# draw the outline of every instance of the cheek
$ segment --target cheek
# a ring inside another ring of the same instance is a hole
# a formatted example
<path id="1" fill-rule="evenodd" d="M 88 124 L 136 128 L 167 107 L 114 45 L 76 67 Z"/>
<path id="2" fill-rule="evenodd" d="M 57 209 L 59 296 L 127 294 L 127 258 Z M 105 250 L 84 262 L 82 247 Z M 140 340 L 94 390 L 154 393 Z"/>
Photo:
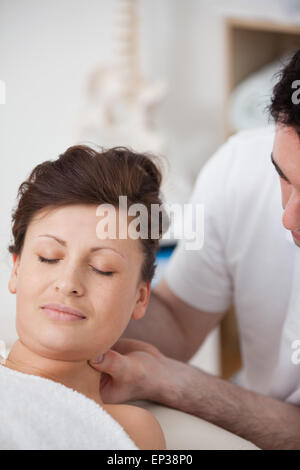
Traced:
<path id="1" fill-rule="evenodd" d="M 120 336 L 130 320 L 135 303 L 135 290 L 127 282 L 125 283 L 119 282 L 114 287 L 103 289 L 96 298 L 95 305 L 95 311 L 98 312 L 97 317 L 97 322 L 100 332 L 102 327 L 107 331 L 116 332 Z"/>
<path id="2" fill-rule="evenodd" d="M 30 303 L 33 307 L 37 307 L 41 301 L 41 297 L 40 293 L 44 292 L 43 291 L 43 281 L 42 277 L 37 275 L 31 270 L 27 270 L 21 269 L 18 276 L 17 283 L 16 302 L 17 308 L 17 312 L 20 310 L 26 310 Z"/>
<path id="3" fill-rule="evenodd" d="M 39 307 L 44 299 L 43 279 L 38 271 L 38 269 L 29 262 L 24 262 L 25 258 L 24 256 L 23 261 L 20 265 L 16 285 L 16 327 L 19 336 L 25 335 L 30 335 L 40 327 L 38 316 Z"/>
<path id="4" fill-rule="evenodd" d="M 113 293 L 111 292 L 107 292 L 99 298 L 100 301 L 99 306 L 99 310 L 105 318 L 105 322 L 109 325 L 110 324 L 113 326 L 120 324 L 122 324 L 130 319 L 130 315 L 133 309 L 133 296 L 127 291 L 118 289 L 118 291 Z M 104 317 L 102 320 L 104 321 Z"/>

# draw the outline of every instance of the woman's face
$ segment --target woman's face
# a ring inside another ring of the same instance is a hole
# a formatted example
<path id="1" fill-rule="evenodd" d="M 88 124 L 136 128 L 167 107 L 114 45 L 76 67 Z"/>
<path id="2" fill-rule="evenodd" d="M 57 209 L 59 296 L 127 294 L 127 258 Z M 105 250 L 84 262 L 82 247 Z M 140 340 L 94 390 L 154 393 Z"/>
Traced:
<path id="1" fill-rule="evenodd" d="M 121 239 L 103 239 L 97 238 L 96 227 L 100 217 L 95 215 L 97 206 L 79 204 L 41 211 L 30 223 L 27 229 L 21 257 L 14 257 L 14 265 L 9 284 L 10 293 L 17 293 L 16 306 L 17 310 L 16 325 L 20 340 L 31 350 L 45 357 L 63 360 L 85 360 L 105 352 L 119 339 L 131 318 L 140 319 L 144 314 L 150 294 L 150 283 L 139 281 L 143 258 L 140 240 L 131 238 Z M 49 303 L 60 303 L 79 310 L 86 318 L 73 321 L 49 317 L 41 306 Z M 48 264 L 45 259 L 55 260 Z"/>

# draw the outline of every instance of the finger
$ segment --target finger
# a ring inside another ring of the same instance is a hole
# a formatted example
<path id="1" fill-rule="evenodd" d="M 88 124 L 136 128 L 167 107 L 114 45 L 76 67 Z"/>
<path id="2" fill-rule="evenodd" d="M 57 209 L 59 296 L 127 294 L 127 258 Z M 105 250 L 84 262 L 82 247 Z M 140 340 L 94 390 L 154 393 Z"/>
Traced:
<path id="1" fill-rule="evenodd" d="M 102 373 L 100 383 L 100 393 L 102 400 L 106 403 L 116 403 L 120 402 L 117 395 L 116 390 L 116 386 L 113 385 L 112 377 L 104 373 Z"/>
<path id="2" fill-rule="evenodd" d="M 104 372 L 102 372 L 100 382 L 100 390 L 102 391 L 105 386 L 109 383 L 111 383 L 111 379 L 112 380 L 110 375 L 109 375 Z"/>
<path id="3" fill-rule="evenodd" d="M 98 360 L 96 359 L 89 361 L 89 363 L 92 367 L 101 372 L 104 372 L 114 377 L 120 376 L 125 365 L 126 358 L 122 355 L 117 352 L 118 351 L 108 350 L 103 356 L 101 362 L 94 362 Z"/>

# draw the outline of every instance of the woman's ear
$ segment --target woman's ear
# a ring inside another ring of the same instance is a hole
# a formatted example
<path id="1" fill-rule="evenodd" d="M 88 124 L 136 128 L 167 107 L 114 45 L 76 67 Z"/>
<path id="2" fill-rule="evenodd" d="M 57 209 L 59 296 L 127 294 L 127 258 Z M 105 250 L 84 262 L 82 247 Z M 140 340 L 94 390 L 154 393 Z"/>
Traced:
<path id="1" fill-rule="evenodd" d="M 10 279 L 8 285 L 9 291 L 13 294 L 17 293 L 16 292 L 17 279 L 18 275 L 19 263 L 19 256 L 14 253 L 13 254 L 13 261 L 14 265 L 12 270 Z"/>
<path id="2" fill-rule="evenodd" d="M 138 297 L 136 301 L 135 307 L 132 314 L 132 318 L 136 320 L 138 320 L 142 318 L 145 314 L 148 302 L 149 302 L 151 290 L 151 281 L 147 282 L 142 282 L 138 289 Z"/>

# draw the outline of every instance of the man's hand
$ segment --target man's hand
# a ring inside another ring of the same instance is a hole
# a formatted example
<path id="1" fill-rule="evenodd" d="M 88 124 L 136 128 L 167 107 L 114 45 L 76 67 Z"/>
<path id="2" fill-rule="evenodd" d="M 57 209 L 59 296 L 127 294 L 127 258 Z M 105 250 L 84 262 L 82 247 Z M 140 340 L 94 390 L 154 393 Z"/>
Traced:
<path id="1" fill-rule="evenodd" d="M 110 350 L 105 353 L 103 361 L 98 364 L 90 362 L 91 366 L 102 373 L 100 391 L 104 403 L 119 403 L 142 399 L 151 400 L 199 417 L 230 431 L 252 442 L 262 449 L 300 449 L 300 407 L 246 389 L 205 372 L 190 364 L 186 364 L 164 355 L 154 345 L 139 340 L 123 338 L 119 340 Z"/>
<path id="2" fill-rule="evenodd" d="M 89 364 L 101 373 L 100 393 L 104 403 L 119 403 L 143 399 L 158 400 L 164 386 L 170 387 L 170 380 L 168 366 L 168 361 L 173 361 L 161 353 L 159 349 L 149 343 L 139 340 L 122 338 L 112 348 L 106 352 L 101 362 L 97 363 L 90 361 Z"/>

